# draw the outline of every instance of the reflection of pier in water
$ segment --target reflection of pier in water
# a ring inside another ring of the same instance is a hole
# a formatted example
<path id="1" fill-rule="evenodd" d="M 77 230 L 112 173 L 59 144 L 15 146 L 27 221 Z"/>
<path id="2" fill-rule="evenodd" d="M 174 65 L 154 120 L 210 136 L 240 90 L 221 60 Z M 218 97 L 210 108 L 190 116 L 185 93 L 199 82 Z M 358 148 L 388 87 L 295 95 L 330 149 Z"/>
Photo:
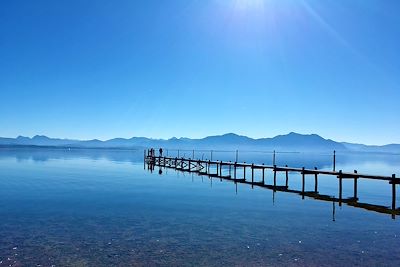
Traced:
<path id="1" fill-rule="evenodd" d="M 274 191 L 285 192 L 301 195 L 303 199 L 307 197 L 318 200 L 336 203 L 340 206 L 344 203 L 351 206 L 382 213 L 390 214 L 394 220 L 395 215 L 400 215 L 400 209 L 396 207 L 396 184 L 400 184 L 400 178 L 396 178 L 394 174 L 391 176 L 384 176 L 361 174 L 356 171 L 350 173 L 339 171 L 328 171 L 324 170 L 299 168 L 283 167 L 253 164 L 245 163 L 204 160 L 198 160 L 187 158 L 180 158 L 153 156 L 145 156 L 145 162 L 149 164 L 149 169 L 154 170 L 154 166 L 169 168 L 185 172 L 197 173 L 200 175 L 204 175 L 232 181 L 238 183 L 269 189 Z M 358 179 L 368 179 L 386 181 L 391 184 L 392 190 L 392 203 L 391 207 L 358 202 Z M 325 175 L 336 176 L 339 181 L 339 196 L 338 198 L 327 195 L 319 194 L 318 189 L 318 175 Z M 296 172 L 301 174 L 302 178 L 302 190 L 294 190 L 289 188 L 289 173 Z M 347 198 L 343 198 L 343 179 L 349 179 L 353 180 L 353 197 Z M 312 175 L 314 179 L 314 191 L 305 191 L 305 183 L 306 175 Z M 265 174 L 266 170 L 272 170 L 273 174 L 273 184 L 269 185 L 265 183 Z M 285 185 L 277 185 L 277 172 L 285 172 Z M 261 181 L 256 181 L 255 170 L 261 172 Z M 251 177 L 246 179 L 246 170 L 251 169 Z"/>

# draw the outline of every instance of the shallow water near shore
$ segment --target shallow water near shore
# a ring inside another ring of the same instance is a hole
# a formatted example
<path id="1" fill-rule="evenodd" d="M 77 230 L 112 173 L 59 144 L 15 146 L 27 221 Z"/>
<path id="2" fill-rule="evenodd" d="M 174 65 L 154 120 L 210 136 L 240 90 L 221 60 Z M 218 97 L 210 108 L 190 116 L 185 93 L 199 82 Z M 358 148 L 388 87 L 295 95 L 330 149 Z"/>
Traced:
<path id="1" fill-rule="evenodd" d="M 299 266 L 396 266 L 400 264 L 400 216 L 393 220 L 390 215 L 326 201 L 321 201 L 285 192 L 280 192 L 198 175 L 157 168 L 151 173 L 143 163 L 143 151 L 12 149 L 2 149 L 0 153 L 0 266 L 166 266 L 188 265 L 203 266 L 237 265 L 256 266 L 274 265 Z M 400 155 L 350 154 L 338 156 L 337 168 L 348 172 L 356 168 L 360 172 L 386 175 L 399 174 Z M 361 202 L 391 206 L 391 188 L 387 182 L 373 181 L 359 181 L 359 197 Z M 305 154 L 278 154 L 276 159 L 278 165 L 331 168 L 331 155 Z M 318 190 L 325 195 L 337 196 L 338 183 L 335 178 L 321 176 Z M 242 161 L 270 164 L 271 153 L 241 153 Z M 291 173 L 289 187 L 296 189 L 301 188 L 301 177 Z M 344 181 L 344 198 L 352 195 L 352 182 Z M 235 154 L 222 153 L 212 155 L 217 159 L 230 160 Z M 306 188 L 313 189 L 313 179 L 307 179 Z M 267 173 L 267 183 L 271 184 L 271 173 Z M 283 177 L 278 175 L 278 182 L 283 183 Z M 199 157 L 208 157 L 202 153 Z"/>

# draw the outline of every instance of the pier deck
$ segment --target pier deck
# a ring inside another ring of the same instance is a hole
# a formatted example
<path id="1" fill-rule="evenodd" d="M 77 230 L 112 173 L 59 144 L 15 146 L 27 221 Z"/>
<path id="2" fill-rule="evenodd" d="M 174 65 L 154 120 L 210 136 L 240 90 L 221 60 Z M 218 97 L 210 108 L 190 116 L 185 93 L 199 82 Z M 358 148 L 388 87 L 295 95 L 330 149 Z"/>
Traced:
<path id="1" fill-rule="evenodd" d="M 148 165 L 175 169 L 180 171 L 196 173 L 201 175 L 234 181 L 236 183 L 242 183 L 265 188 L 273 190 L 299 194 L 303 197 L 309 197 L 320 200 L 338 202 L 339 206 L 344 203 L 350 206 L 358 207 L 383 213 L 391 214 L 394 220 L 395 215 L 400 215 L 400 209 L 396 208 L 396 185 L 400 183 L 400 178 L 396 178 L 394 174 L 390 176 L 375 175 L 358 173 L 357 171 L 351 172 L 321 170 L 317 169 L 296 168 L 285 166 L 281 166 L 249 163 L 241 162 L 243 163 L 227 161 L 205 160 L 185 158 L 154 156 L 149 156 L 145 154 L 145 161 Z M 358 179 L 368 179 L 384 181 L 388 182 L 392 188 L 392 203 L 391 207 L 358 202 Z M 339 197 L 337 198 L 326 195 L 322 195 L 318 193 L 318 175 L 326 175 L 336 177 L 339 181 Z M 288 188 L 289 177 L 289 173 L 299 173 L 302 177 L 302 190 L 293 190 Z M 353 197 L 344 199 L 342 196 L 342 183 L 343 179 L 352 179 L 354 182 L 353 193 Z M 305 179 L 306 175 L 312 175 L 314 178 L 314 191 L 305 191 Z M 265 171 L 270 169 L 273 173 L 273 184 L 269 185 L 265 184 Z M 286 177 L 285 185 L 277 185 L 277 172 L 284 172 Z M 255 170 L 261 171 L 261 181 L 255 181 Z M 247 170 L 251 170 L 251 176 L 246 178 Z"/>

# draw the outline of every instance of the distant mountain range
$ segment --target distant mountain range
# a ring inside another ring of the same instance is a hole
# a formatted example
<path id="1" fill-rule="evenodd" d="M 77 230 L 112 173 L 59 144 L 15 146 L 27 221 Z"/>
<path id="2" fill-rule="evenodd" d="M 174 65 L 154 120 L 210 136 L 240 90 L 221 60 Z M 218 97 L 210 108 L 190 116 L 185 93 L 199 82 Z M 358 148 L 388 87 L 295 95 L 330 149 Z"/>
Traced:
<path id="1" fill-rule="evenodd" d="M 381 146 L 373 146 L 341 142 L 337 142 L 329 139 L 325 139 L 318 135 L 314 134 L 306 135 L 292 132 L 286 135 L 279 135 L 272 138 L 265 138 L 255 139 L 231 133 L 215 136 L 210 136 L 200 139 L 181 138 L 161 139 L 154 139 L 142 137 L 134 137 L 129 139 L 119 138 L 111 139 L 106 141 L 96 140 L 89 140 L 83 141 L 79 140 L 51 138 L 37 135 L 32 138 L 20 136 L 16 138 L 0 138 L 0 146 L 26 146 L 84 148 L 104 148 L 135 149 L 150 147 L 160 147 L 172 149 L 217 149 L 266 150 L 289 151 L 333 151 L 331 150 L 344 151 L 377 152 L 386 153 L 400 153 L 400 144 L 393 144 Z"/>

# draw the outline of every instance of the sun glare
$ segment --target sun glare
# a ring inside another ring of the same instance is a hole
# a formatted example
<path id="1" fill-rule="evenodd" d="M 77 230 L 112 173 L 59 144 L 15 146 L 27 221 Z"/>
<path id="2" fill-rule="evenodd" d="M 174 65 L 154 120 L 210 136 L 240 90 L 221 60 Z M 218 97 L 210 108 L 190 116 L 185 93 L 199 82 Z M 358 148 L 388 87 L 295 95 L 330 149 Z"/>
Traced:
<path id="1" fill-rule="evenodd" d="M 259 8 L 263 7 L 264 3 L 267 0 L 235 0 L 235 4 L 237 8 L 242 9 L 248 9 Z"/>

